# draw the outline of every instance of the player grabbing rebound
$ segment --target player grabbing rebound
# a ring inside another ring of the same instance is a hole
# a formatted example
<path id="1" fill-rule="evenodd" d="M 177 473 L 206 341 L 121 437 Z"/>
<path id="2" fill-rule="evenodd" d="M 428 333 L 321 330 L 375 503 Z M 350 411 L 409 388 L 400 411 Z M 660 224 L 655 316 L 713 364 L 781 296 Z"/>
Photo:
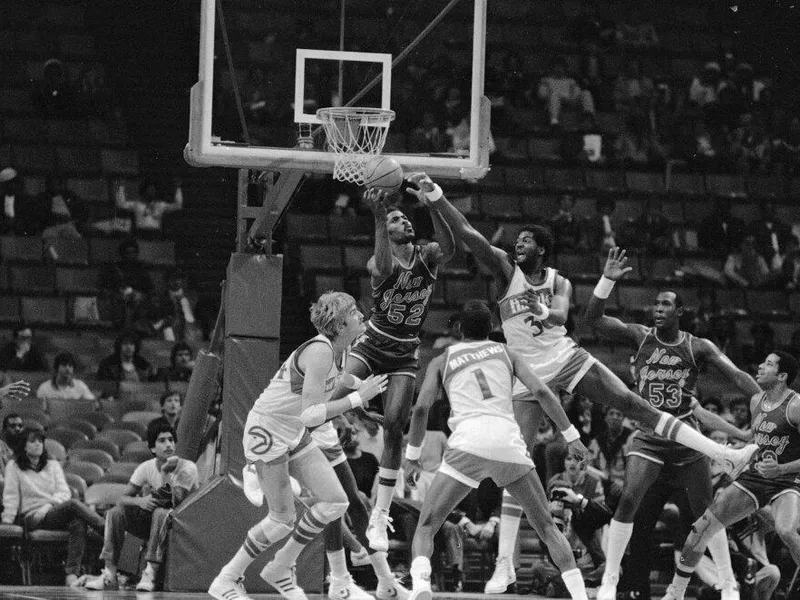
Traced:
<path id="1" fill-rule="evenodd" d="M 500 487 L 505 487 L 522 506 L 530 522 L 550 553 L 572 598 L 576 600 L 587 600 L 586 589 L 568 541 L 555 524 L 549 511 L 546 494 L 537 475 L 512 409 L 512 392 L 516 376 L 532 394 L 520 400 L 539 403 L 561 432 L 573 452 L 583 461 L 588 454 L 575 427 L 571 425 L 558 399 L 532 372 L 521 355 L 502 344 L 487 340 L 492 328 L 491 312 L 485 301 L 473 300 L 466 304 L 461 313 L 462 341 L 451 346 L 430 363 L 413 413 L 409 443 L 406 449 L 406 481 L 413 488 L 421 471 L 419 460 L 429 411 L 442 386 L 450 400 L 451 412 L 448 424 L 451 431 L 440 467 L 425 498 L 412 544 L 413 559 L 410 571 L 413 583 L 411 600 L 431 600 L 431 557 L 434 536 L 452 510 L 485 479 L 490 478 Z"/>
<path id="2" fill-rule="evenodd" d="M 370 202 L 375 218 L 375 251 L 367 265 L 372 284 L 373 311 L 365 334 L 353 347 L 347 362 L 347 372 L 361 379 L 372 373 L 388 374 L 389 379 L 384 401 L 384 448 L 379 471 L 377 497 L 366 534 L 370 547 L 379 552 L 388 552 L 387 528 L 392 521 L 388 516 L 401 462 L 403 432 L 409 418 L 418 363 L 419 334 L 427 313 L 439 266 L 451 258 L 454 251 L 454 242 L 451 230 L 436 211 L 431 211 L 436 241 L 422 246 L 414 244 L 415 236 L 413 226 L 404 214 L 395 207 L 385 205 L 387 193 L 373 188 L 366 192 L 365 199 Z M 342 397 L 347 391 L 342 387 L 333 397 Z M 426 195 L 419 193 L 419 199 L 429 205 Z"/>
<path id="3" fill-rule="evenodd" d="M 749 398 L 761 390 L 751 376 L 737 368 L 711 341 L 693 336 L 679 329 L 679 319 L 683 312 L 683 298 L 673 291 L 663 291 L 657 294 L 653 308 L 654 327 L 624 322 L 604 314 L 605 300 L 593 294 L 586 310 L 585 321 L 601 335 L 630 344 L 637 349 L 634 359 L 634 375 L 638 394 L 654 407 L 679 419 L 687 426 L 697 428 L 697 419 L 709 428 L 724 431 L 733 437 L 747 441 L 750 437 L 718 416 L 702 408 L 694 395 L 694 386 L 701 368 L 712 366 Z M 597 596 L 598 600 L 615 600 L 621 562 L 633 530 L 633 521 L 644 495 L 657 479 L 665 466 L 674 466 L 686 490 L 694 518 L 701 515 L 711 503 L 713 495 L 709 458 L 700 453 L 671 441 L 670 436 L 661 437 L 644 431 L 636 431 L 629 440 L 624 489 L 610 526 L 605 572 Z M 720 575 L 721 600 L 739 600 L 738 588 L 731 564 L 726 531 L 721 531 L 710 541 L 709 548 Z M 611 248 L 602 275 L 607 280 L 618 281 L 631 271 L 624 249 Z"/>
<path id="4" fill-rule="evenodd" d="M 386 376 L 369 376 L 358 387 L 349 375 L 343 375 L 346 350 L 364 330 L 363 317 L 352 297 L 345 293 L 331 292 L 322 295 L 311 307 L 311 322 L 320 334 L 299 346 L 281 366 L 248 414 L 243 442 L 246 462 L 254 467 L 269 509 L 269 515 L 250 529 L 244 543 L 230 562 L 224 566 L 209 588 L 209 594 L 218 600 L 245 600 L 249 599 L 242 584 L 245 570 L 265 549 L 291 534 L 290 538 L 261 572 L 262 578 L 288 600 L 306 600 L 305 592 L 296 584 L 295 563 L 300 553 L 327 524 L 343 515 L 348 507 L 347 497 L 327 459 L 313 441 L 308 430 L 355 407 L 360 407 L 385 389 Z M 295 526 L 295 511 L 290 476 L 294 477 L 311 492 L 316 501 Z M 359 388 L 340 400 L 327 402 L 340 379 L 350 388 Z"/>
<path id="5" fill-rule="evenodd" d="M 552 251 L 553 239 L 549 229 L 536 225 L 524 226 L 516 239 L 513 255 L 491 245 L 444 196 L 442 190 L 423 173 L 410 178 L 430 200 L 432 208 L 442 214 L 456 236 L 469 246 L 475 257 L 494 274 L 501 294 L 498 301 L 503 330 L 510 348 L 520 353 L 537 376 L 554 391 L 564 390 L 616 408 L 648 429 L 718 460 L 728 472 L 736 473 L 745 467 L 757 449 L 755 444 L 736 451 L 717 444 L 671 415 L 658 410 L 628 389 L 616 375 L 568 337 L 565 329 L 572 293 L 571 282 L 546 264 Z M 516 578 L 512 561 L 522 508 L 504 493 L 497 563 L 493 576 L 486 584 L 485 593 L 503 593 Z M 529 449 L 533 444 L 540 412 L 530 402 L 518 402 L 514 404 L 517 419 Z M 600 297 L 607 297 L 612 282 L 605 280 L 594 292 Z M 518 381 L 514 390 L 515 397 L 530 393 Z"/>
<path id="6" fill-rule="evenodd" d="M 797 527 L 800 519 L 800 396 L 788 387 L 797 375 L 798 361 L 786 352 L 776 351 L 769 354 L 758 369 L 756 380 L 764 391 L 756 394 L 751 398 L 752 429 L 760 451 L 759 460 L 719 494 L 700 518 L 694 523 L 685 544 L 672 582 L 663 600 L 683 600 L 688 583 L 710 540 L 721 531 L 767 505 L 771 505 L 776 531 L 788 549 L 796 565 L 800 566 L 800 534 Z"/>

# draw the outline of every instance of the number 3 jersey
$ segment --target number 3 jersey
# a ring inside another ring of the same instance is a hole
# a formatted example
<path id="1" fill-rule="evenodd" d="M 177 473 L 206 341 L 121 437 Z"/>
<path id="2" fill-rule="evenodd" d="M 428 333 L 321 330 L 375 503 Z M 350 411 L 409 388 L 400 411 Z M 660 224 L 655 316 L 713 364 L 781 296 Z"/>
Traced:
<path id="1" fill-rule="evenodd" d="M 513 366 L 503 344 L 486 341 L 456 343 L 446 349 L 442 381 L 450 402 L 451 412 L 448 425 L 452 432 L 448 440 L 448 447 L 491 460 L 527 464 L 530 459 L 512 408 Z"/>
<path id="2" fill-rule="evenodd" d="M 392 273 L 377 285 L 373 285 L 372 296 L 374 307 L 368 324 L 381 333 L 400 341 L 418 341 L 419 332 L 426 316 L 436 279 L 436 275 L 430 271 L 422 257 L 421 246 L 414 246 L 413 257 L 407 266 L 402 264 L 398 259 L 394 258 Z"/>
<path id="3" fill-rule="evenodd" d="M 498 302 L 503 331 L 509 347 L 523 355 L 536 375 L 546 383 L 558 374 L 578 347 L 572 339 L 568 337 L 565 327 L 551 325 L 536 318 L 522 300 L 528 290 L 534 291 L 545 305 L 549 307 L 553 298 L 557 270 L 546 267 L 546 275 L 543 283 L 534 286 L 530 283 L 521 269 L 515 265 L 514 272 L 504 295 Z"/>
<path id="4" fill-rule="evenodd" d="M 691 414 L 696 400 L 694 396 L 696 382 L 699 372 L 691 347 L 693 336 L 686 332 L 680 331 L 678 340 L 673 343 L 667 343 L 659 339 L 655 328 L 651 328 L 647 332 L 634 358 L 634 375 L 637 393 L 655 408 L 683 419 Z"/>

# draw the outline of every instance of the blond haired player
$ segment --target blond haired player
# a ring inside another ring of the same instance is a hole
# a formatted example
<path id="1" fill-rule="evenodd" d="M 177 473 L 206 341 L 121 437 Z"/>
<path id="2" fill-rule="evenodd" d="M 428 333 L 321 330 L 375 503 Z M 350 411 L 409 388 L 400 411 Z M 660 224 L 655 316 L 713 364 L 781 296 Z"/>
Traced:
<path id="1" fill-rule="evenodd" d="M 528 519 L 547 548 L 553 561 L 560 570 L 567 589 L 574 600 L 587 600 L 586 589 L 568 541 L 552 520 L 545 492 L 535 470 L 512 409 L 512 391 L 516 376 L 531 393 L 529 398 L 517 397 L 522 402 L 540 402 L 574 452 L 584 461 L 588 454 L 575 427 L 571 425 L 558 399 L 533 373 L 521 355 L 502 344 L 487 340 L 492 328 L 491 310 L 483 300 L 473 300 L 466 304 L 461 313 L 462 341 L 449 347 L 429 365 L 412 418 L 409 444 L 406 449 L 408 485 L 413 486 L 421 469 L 419 459 L 429 411 L 442 386 L 450 400 L 451 414 L 448 425 L 452 431 L 439 469 L 425 498 L 412 545 L 413 560 L 411 570 L 413 585 L 411 600 L 432 600 L 430 558 L 433 548 L 433 537 L 453 508 L 484 479 L 491 478 L 498 486 L 506 488 L 523 507 Z"/>
<path id="2" fill-rule="evenodd" d="M 295 562 L 303 548 L 331 522 L 344 514 L 348 506 L 347 497 L 328 460 L 312 439 L 307 429 L 319 426 L 350 409 L 362 406 L 386 388 L 386 376 L 370 376 L 359 384 L 343 372 L 347 350 L 356 338 L 364 332 L 364 318 L 350 294 L 330 292 L 322 295 L 311 307 L 311 321 L 320 334 L 300 345 L 281 366 L 250 411 L 245 426 L 243 443 L 247 465 L 253 465 L 269 508 L 268 516 L 251 528 L 243 544 L 231 561 L 223 567 L 209 588 L 209 594 L 218 600 L 249 600 L 243 584 L 245 569 L 268 547 L 292 535 L 261 572 L 261 577 L 288 600 L 306 600 L 306 595 L 296 582 Z M 295 526 L 295 511 L 290 476 L 294 477 L 311 492 L 316 501 Z M 343 377 L 348 388 L 359 388 L 340 400 L 328 401 L 334 389 Z"/>
<path id="3" fill-rule="evenodd" d="M 682 423 L 675 417 L 658 410 L 628 389 L 616 375 L 567 336 L 565 326 L 570 308 L 572 286 L 568 279 L 546 264 L 552 250 L 553 239 L 549 229 L 537 225 L 523 226 L 515 242 L 513 255 L 491 245 L 444 196 L 442 190 L 424 172 L 408 177 L 428 199 L 433 212 L 438 211 L 460 239 L 470 248 L 476 258 L 494 274 L 500 294 L 498 301 L 503 330 L 509 347 L 522 354 L 535 374 L 553 390 L 564 390 L 585 396 L 593 401 L 617 408 L 644 427 L 713 458 L 734 476 L 744 469 L 758 448 L 754 444 L 738 450 L 723 447 Z M 516 578 L 512 561 L 521 511 L 510 496 L 504 495 L 496 571 L 486 585 L 485 593 L 503 593 Z M 532 446 L 539 412 L 531 402 L 515 403 L 516 416 L 528 446 Z M 604 277 L 593 292 L 600 298 L 607 298 L 615 283 Z M 515 396 L 529 394 L 518 381 L 514 391 Z"/>

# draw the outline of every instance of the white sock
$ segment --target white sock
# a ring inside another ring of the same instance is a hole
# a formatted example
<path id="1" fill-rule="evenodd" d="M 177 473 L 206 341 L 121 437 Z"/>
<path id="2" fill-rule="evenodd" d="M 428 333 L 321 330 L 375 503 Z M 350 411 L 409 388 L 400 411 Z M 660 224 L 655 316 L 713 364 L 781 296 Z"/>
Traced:
<path id="1" fill-rule="evenodd" d="M 606 557 L 606 561 L 605 574 L 619 574 L 622 559 L 632 534 L 633 527 L 633 523 L 623 523 L 613 518 L 609 526 L 608 544 L 608 549 Z"/>
<path id="2" fill-rule="evenodd" d="M 346 564 L 346 558 L 344 549 L 340 549 L 335 551 L 326 551 L 326 555 L 330 566 L 330 573 L 332 577 L 341 578 L 346 578 L 349 574 Z"/>
<path id="3" fill-rule="evenodd" d="M 397 482 L 398 474 L 398 470 L 380 467 L 378 475 L 378 487 L 375 508 L 387 512 L 389 511 Z"/>
<path id="4" fill-rule="evenodd" d="M 582 577 L 581 571 L 577 568 L 562 573 L 561 576 L 572 600 L 587 600 L 588 596 L 586 590 L 585 583 Z"/>
<path id="5" fill-rule="evenodd" d="M 232 559 L 222 568 L 221 573 L 234 579 L 237 579 L 243 576 L 246 569 L 269 545 L 256 540 L 252 534 L 248 533 L 244 543 L 238 550 Z"/>
<path id="6" fill-rule="evenodd" d="M 523 512 L 521 505 L 509 494 L 504 491 L 503 496 L 500 521 L 500 528 L 498 546 L 498 557 L 507 556 L 513 561 L 516 547 L 521 517 Z"/>
<path id="7" fill-rule="evenodd" d="M 735 581 L 735 576 L 732 569 L 730 553 L 726 530 L 723 529 L 710 538 L 707 546 L 717 570 L 719 583 L 721 584 L 727 581 Z"/>
<path id="8" fill-rule="evenodd" d="M 297 523 L 290 537 L 287 541 L 285 545 L 276 552 L 274 559 L 278 564 L 290 567 L 294 565 L 298 557 L 302 551 L 316 536 L 320 534 L 329 521 L 324 516 L 320 514 L 318 507 L 315 505 L 309 509 Z"/>
<path id="9" fill-rule="evenodd" d="M 388 563 L 386 552 L 376 552 L 368 556 L 370 561 L 370 562 L 376 575 L 381 582 L 394 582 L 394 576 Z"/>
<path id="10" fill-rule="evenodd" d="M 683 600 L 689 583 L 691 578 L 692 572 L 683 570 L 682 568 L 677 568 L 672 581 L 672 584 L 676 600 Z"/>
<path id="11" fill-rule="evenodd" d="M 430 577 L 432 569 L 429 558 L 424 556 L 418 556 L 413 559 L 410 570 L 412 580 L 416 581 L 423 580 L 430 581 Z"/>

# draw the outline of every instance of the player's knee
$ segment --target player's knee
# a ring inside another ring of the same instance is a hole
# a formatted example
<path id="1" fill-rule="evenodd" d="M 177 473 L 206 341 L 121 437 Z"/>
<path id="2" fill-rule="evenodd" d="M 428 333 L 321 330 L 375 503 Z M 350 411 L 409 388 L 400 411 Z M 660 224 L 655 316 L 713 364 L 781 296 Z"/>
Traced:
<path id="1" fill-rule="evenodd" d="M 775 519 L 775 531 L 781 539 L 784 539 L 794 537 L 798 535 L 797 530 L 797 524 L 792 520 L 781 520 Z"/>
<path id="2" fill-rule="evenodd" d="M 344 496 L 340 501 L 323 501 L 317 502 L 314 506 L 315 511 L 320 518 L 325 523 L 329 523 L 343 516 L 346 512 L 349 504 Z"/>
<path id="3" fill-rule="evenodd" d="M 258 524 L 262 532 L 269 542 L 273 543 L 288 536 L 293 530 L 296 516 L 294 511 L 288 512 L 282 512 L 270 511 L 266 518 Z"/>

